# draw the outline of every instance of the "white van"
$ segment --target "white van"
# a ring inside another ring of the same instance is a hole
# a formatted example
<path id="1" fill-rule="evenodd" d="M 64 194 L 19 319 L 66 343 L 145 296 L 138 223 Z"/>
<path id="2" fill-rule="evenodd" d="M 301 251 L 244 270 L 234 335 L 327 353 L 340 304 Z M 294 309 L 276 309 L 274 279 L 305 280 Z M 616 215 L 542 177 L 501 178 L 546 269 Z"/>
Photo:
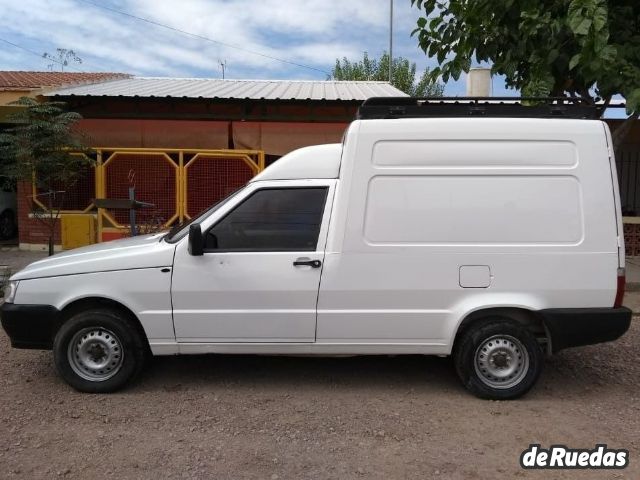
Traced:
<path id="1" fill-rule="evenodd" d="M 624 251 L 619 193 L 609 130 L 603 121 L 568 118 L 525 118 L 520 108 L 511 117 L 433 118 L 414 110 L 387 105 L 382 101 L 367 115 L 366 105 L 347 131 L 343 143 L 304 148 L 286 155 L 238 191 L 173 232 L 114 241 L 67 252 L 33 263 L 13 276 L 2 310 L 2 324 L 15 348 L 52 348 L 57 371 L 70 385 L 84 392 L 110 392 L 123 386 L 140 371 L 147 355 L 202 354 L 310 354 L 314 355 L 391 354 L 451 355 L 464 386 L 482 398 L 511 399 L 526 393 L 540 376 L 544 354 L 570 347 L 618 339 L 630 327 L 631 311 L 621 306 L 624 289 Z"/>

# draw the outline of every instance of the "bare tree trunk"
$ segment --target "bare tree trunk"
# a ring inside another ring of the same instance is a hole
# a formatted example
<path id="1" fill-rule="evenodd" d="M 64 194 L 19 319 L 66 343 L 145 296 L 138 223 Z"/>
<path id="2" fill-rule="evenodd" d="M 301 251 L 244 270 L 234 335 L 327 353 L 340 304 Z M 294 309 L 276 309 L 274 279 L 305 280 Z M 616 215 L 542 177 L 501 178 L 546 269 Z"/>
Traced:
<path id="1" fill-rule="evenodd" d="M 53 192 L 50 190 L 47 195 L 48 199 L 48 210 L 49 218 L 48 225 L 49 229 L 48 248 L 48 255 L 53 257 L 54 253 L 54 243 L 55 227 L 55 223 L 56 217 L 53 216 L 52 203 L 52 198 Z"/>
<path id="2" fill-rule="evenodd" d="M 50 222 L 49 226 L 50 230 L 49 235 L 49 256 L 54 255 L 54 243 L 56 227 L 64 204 L 66 191 L 58 192 L 54 191 L 49 194 L 49 208 Z M 61 200 L 56 202 L 55 198 L 56 194 L 57 193 L 61 194 Z M 54 198 L 54 202 L 51 201 L 51 196 L 55 197 Z"/>
<path id="3" fill-rule="evenodd" d="M 66 193 L 66 191 L 55 191 L 50 188 L 47 193 L 39 194 L 47 197 L 45 208 L 40 209 L 33 203 L 31 211 L 33 217 L 47 227 L 48 231 L 48 252 L 49 256 L 55 255 L 55 234 L 58 220 L 63 210 Z M 61 194 L 61 201 L 55 201 L 56 193 Z M 34 196 L 27 196 L 33 202 Z"/>
<path id="4" fill-rule="evenodd" d="M 603 117 L 607 109 L 609 106 L 612 98 L 613 97 L 609 96 L 605 98 L 604 97 L 602 105 L 598 108 L 600 117 Z"/>

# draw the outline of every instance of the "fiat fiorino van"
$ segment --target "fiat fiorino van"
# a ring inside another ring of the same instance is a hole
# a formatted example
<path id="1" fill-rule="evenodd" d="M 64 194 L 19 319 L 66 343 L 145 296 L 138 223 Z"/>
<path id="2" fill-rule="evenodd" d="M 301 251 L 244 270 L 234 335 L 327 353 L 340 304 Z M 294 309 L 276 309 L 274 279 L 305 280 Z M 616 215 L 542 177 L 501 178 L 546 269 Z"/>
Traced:
<path id="1" fill-rule="evenodd" d="M 416 354 L 451 356 L 464 387 L 482 398 L 511 399 L 526 393 L 539 378 L 545 355 L 570 347 L 615 340 L 628 329 L 632 313 L 621 305 L 624 289 L 624 252 L 621 211 L 611 137 L 607 124 L 570 108 L 506 106 L 461 114 L 456 107 L 434 116 L 418 99 L 368 100 L 340 143 L 303 148 L 284 156 L 239 190 L 171 232 L 114 241 L 69 251 L 33 263 L 12 277 L 2 309 L 2 324 L 14 347 L 51 349 L 58 372 L 70 385 L 84 392 L 109 392 L 121 388 L 136 376 L 148 355 L 201 354 L 383 355 Z"/>

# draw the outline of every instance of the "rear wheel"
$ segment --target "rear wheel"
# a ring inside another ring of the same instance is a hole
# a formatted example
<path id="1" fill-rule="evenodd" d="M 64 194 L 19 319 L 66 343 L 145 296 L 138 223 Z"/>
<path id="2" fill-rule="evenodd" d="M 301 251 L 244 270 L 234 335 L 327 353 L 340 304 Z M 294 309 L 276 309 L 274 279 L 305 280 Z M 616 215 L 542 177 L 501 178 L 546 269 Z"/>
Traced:
<path id="1" fill-rule="evenodd" d="M 144 365 L 146 346 L 143 339 L 131 321 L 119 312 L 103 309 L 96 309 L 77 313 L 64 323 L 54 339 L 53 351 L 56 368 L 64 380 L 76 389 L 83 392 L 98 393 L 113 392 L 123 387 L 139 373 Z"/>
<path id="2" fill-rule="evenodd" d="M 480 398 L 495 399 L 512 399 L 524 395 L 536 382 L 541 372 L 543 364 L 543 353 L 534 335 L 519 324 L 503 319 L 492 319 L 470 327 L 463 333 L 454 352 L 454 361 L 458 375 L 466 388 Z"/>

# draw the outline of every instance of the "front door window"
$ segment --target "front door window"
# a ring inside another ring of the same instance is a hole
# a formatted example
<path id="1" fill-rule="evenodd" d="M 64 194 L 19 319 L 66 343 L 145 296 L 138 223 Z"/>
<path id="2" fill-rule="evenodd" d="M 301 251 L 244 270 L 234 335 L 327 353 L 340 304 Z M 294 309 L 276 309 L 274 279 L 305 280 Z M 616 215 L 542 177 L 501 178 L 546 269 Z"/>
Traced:
<path id="1" fill-rule="evenodd" d="M 205 251 L 228 252 L 239 251 L 258 252 L 315 251 L 317 244 L 327 192 L 327 187 L 318 187 L 314 188 L 269 188 L 256 191 L 208 231 L 206 235 Z"/>

